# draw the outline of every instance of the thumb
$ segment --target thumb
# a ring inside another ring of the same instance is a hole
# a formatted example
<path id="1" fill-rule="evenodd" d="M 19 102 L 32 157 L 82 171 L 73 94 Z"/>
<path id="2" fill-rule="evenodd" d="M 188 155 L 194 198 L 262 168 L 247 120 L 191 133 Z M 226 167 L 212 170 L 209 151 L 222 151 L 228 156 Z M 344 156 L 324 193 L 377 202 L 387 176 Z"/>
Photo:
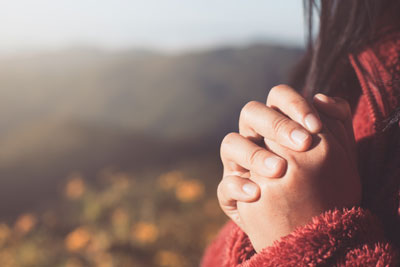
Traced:
<path id="1" fill-rule="evenodd" d="M 337 97 L 329 97 L 323 94 L 316 94 L 313 99 L 313 102 L 318 111 L 331 118 L 336 119 L 342 122 L 345 128 L 347 133 L 350 138 L 354 139 L 354 134 L 352 122 L 352 115 L 350 106 L 347 101 L 341 98 Z"/>

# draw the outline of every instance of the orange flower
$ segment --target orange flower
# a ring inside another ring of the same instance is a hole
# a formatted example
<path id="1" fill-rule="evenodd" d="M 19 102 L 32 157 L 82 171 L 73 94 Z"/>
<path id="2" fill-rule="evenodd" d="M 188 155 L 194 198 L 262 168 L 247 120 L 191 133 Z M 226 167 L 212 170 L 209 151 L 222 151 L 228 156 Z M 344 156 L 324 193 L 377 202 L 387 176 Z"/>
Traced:
<path id="1" fill-rule="evenodd" d="M 78 173 L 74 173 L 69 176 L 68 181 L 65 188 L 65 195 L 70 199 L 77 199 L 81 197 L 85 191 L 85 183 L 84 183 L 82 175 Z"/>
<path id="2" fill-rule="evenodd" d="M 73 231 L 68 234 L 65 240 L 65 244 L 67 249 L 72 252 L 77 251 L 87 246 L 87 245 L 91 239 L 91 236 L 88 230 L 84 227 L 79 227 Z"/>
<path id="3" fill-rule="evenodd" d="M 151 223 L 141 222 L 140 222 L 133 226 L 132 231 L 132 235 L 133 239 L 143 244 L 153 243 L 153 242 L 157 240 L 159 232 L 157 226 Z"/>
<path id="4" fill-rule="evenodd" d="M 23 235 L 29 232 L 33 229 L 37 222 L 37 217 L 30 213 L 27 213 L 20 216 L 19 216 L 15 223 L 14 228 L 16 232 Z"/>
<path id="5" fill-rule="evenodd" d="M 176 189 L 175 194 L 178 200 L 182 202 L 192 202 L 197 200 L 203 196 L 204 194 L 204 186 L 200 181 L 193 179 L 194 180 L 189 180 L 183 181 L 179 183 Z"/>

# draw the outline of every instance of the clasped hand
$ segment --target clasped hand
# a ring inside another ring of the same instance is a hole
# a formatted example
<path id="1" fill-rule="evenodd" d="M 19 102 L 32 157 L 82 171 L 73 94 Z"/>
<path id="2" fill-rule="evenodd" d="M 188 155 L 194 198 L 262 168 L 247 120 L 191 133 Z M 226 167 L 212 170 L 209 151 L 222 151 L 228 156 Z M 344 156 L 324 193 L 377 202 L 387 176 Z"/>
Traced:
<path id="1" fill-rule="evenodd" d="M 223 210 L 249 237 L 254 247 L 258 252 L 280 238 L 290 233 L 297 227 L 307 224 L 312 218 L 327 210 L 355 206 L 361 202 L 361 184 L 357 169 L 355 143 L 352 125 L 351 111 L 347 102 L 339 98 L 332 98 L 319 94 L 314 97 L 313 103 L 309 103 L 291 87 L 281 84 L 271 89 L 266 103 L 250 102 L 243 107 L 239 121 L 239 133 L 230 133 L 223 140 L 221 146 L 221 157 L 224 168 L 223 177 L 217 189 L 219 203 Z"/>

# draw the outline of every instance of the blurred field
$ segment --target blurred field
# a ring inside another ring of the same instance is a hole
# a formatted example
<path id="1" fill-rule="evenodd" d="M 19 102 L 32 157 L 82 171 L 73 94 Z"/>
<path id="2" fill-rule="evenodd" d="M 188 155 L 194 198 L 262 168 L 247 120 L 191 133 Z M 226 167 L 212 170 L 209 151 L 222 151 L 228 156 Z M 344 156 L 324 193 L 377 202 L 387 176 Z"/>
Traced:
<path id="1" fill-rule="evenodd" d="M 68 177 L 63 192 L 63 199 L 53 204 L 54 206 L 44 212 L 33 212 L 21 214 L 12 225 L 0 224 L 0 266 L 178 266 L 195 266 L 199 259 L 199 254 L 214 235 L 225 219 L 221 214 L 211 190 L 206 190 L 207 185 L 200 179 L 180 171 L 171 171 L 156 177 L 136 177 L 128 173 L 116 172 L 110 169 L 105 169 L 99 175 L 96 187 L 87 185 L 81 174 L 75 173 Z"/>
<path id="2" fill-rule="evenodd" d="M 268 89 L 277 83 L 285 82 L 288 71 L 302 52 L 296 49 L 261 44 L 242 48 L 226 48 L 175 55 L 167 55 L 144 51 L 107 52 L 88 49 L 79 49 L 48 53 L 1 57 L 0 84 L 0 266 L 197 266 L 204 248 L 225 221 L 216 201 L 216 186 L 221 176 L 219 156 L 219 142 L 227 132 L 236 130 L 240 109 L 248 100 L 264 101 Z"/>

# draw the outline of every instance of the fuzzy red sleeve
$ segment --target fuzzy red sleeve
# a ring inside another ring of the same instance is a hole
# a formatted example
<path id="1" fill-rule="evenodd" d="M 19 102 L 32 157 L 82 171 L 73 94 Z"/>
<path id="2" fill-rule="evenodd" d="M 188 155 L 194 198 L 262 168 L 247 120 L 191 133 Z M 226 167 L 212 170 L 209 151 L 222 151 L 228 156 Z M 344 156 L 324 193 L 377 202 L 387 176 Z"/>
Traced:
<path id="1" fill-rule="evenodd" d="M 359 208 L 329 211 L 315 218 L 307 225 L 297 229 L 292 233 L 275 242 L 273 246 L 266 248 L 256 255 L 248 237 L 234 223 L 230 222 L 224 227 L 215 241 L 207 250 L 202 262 L 202 267 L 221 266 L 241 266 L 245 267 L 266 266 L 315 266 L 319 265 L 360 266 L 398 266 L 398 254 L 390 245 L 385 242 L 380 224 L 369 212 Z"/>

